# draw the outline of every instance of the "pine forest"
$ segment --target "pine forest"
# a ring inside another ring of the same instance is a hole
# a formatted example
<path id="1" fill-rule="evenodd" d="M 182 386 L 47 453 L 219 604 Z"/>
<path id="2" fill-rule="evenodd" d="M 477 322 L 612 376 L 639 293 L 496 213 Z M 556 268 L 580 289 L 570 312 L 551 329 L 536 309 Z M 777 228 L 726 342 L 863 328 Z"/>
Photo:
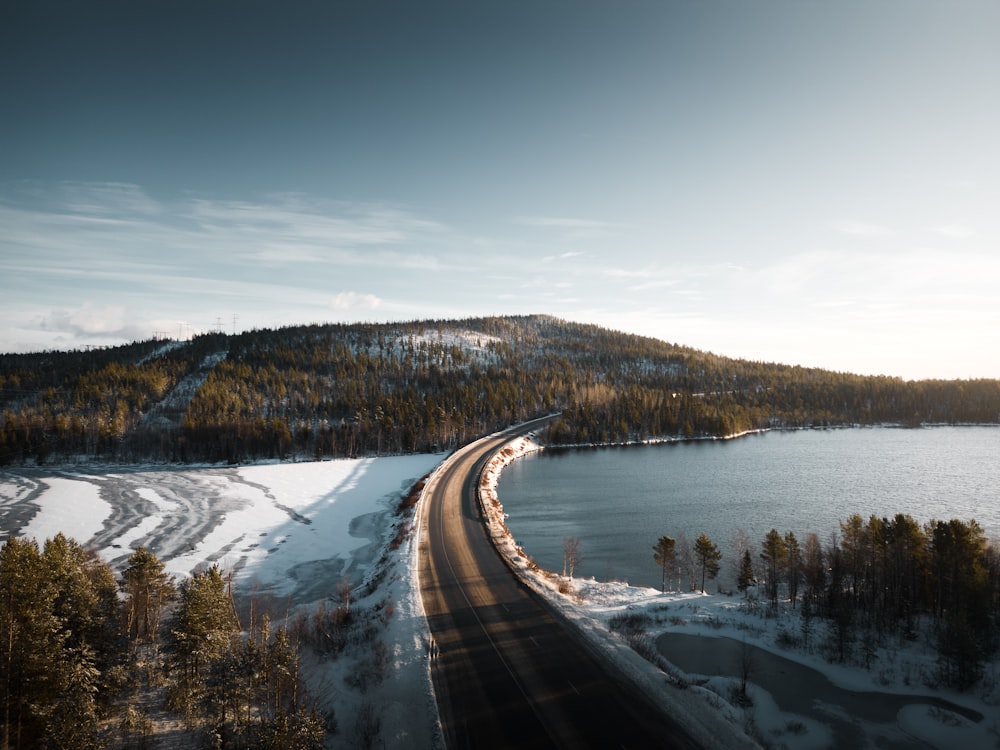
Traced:
<path id="1" fill-rule="evenodd" d="M 1000 422 L 1000 380 L 906 381 L 890 376 L 865 376 L 785 365 L 732 359 L 656 340 L 540 316 L 383 324 L 325 325 L 198 336 L 189 341 L 150 340 L 112 349 L 0 355 L 0 465 L 38 465 L 82 461 L 137 463 L 245 462 L 265 459 L 351 457 L 445 450 L 518 421 L 559 412 L 547 439 L 554 444 L 622 443 L 661 438 L 727 436 L 760 429 L 851 425 Z"/>

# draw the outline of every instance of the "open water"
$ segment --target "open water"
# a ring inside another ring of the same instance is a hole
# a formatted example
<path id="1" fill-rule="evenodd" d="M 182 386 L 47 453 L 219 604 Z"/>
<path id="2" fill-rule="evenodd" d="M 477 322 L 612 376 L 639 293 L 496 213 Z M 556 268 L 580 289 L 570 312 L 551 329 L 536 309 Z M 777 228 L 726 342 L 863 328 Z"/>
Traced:
<path id="1" fill-rule="evenodd" d="M 723 553 L 719 585 L 732 589 L 735 572 L 735 535 L 742 529 L 755 550 L 769 530 L 793 531 L 802 543 L 807 533 L 816 532 L 825 545 L 850 514 L 887 516 L 905 512 L 922 523 L 934 519 L 976 519 L 990 537 L 1000 538 L 1000 427 L 961 426 L 916 429 L 870 428 L 761 433 L 729 441 L 703 441 L 617 448 L 547 450 L 515 462 L 503 471 L 497 488 L 513 536 L 544 569 L 562 570 L 562 539 L 567 536 L 579 537 L 584 560 L 574 575 L 660 587 L 660 569 L 653 559 L 652 547 L 661 536 L 683 534 L 690 542 L 705 532 Z"/>

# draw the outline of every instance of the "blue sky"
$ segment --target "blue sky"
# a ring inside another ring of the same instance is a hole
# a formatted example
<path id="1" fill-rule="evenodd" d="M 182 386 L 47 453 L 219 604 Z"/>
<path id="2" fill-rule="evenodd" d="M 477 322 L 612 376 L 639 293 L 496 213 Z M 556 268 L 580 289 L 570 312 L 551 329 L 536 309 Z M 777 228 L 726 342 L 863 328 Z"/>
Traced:
<path id="1" fill-rule="evenodd" d="M 401 2 L 62 2 L 14 0 L 0 7 L 0 351 L 60 349 L 213 331 L 317 322 L 404 320 L 538 312 L 625 330 L 732 356 L 902 377 L 1000 377 L 1000 4 L 993 2 L 596 2 L 413 3 Z"/>

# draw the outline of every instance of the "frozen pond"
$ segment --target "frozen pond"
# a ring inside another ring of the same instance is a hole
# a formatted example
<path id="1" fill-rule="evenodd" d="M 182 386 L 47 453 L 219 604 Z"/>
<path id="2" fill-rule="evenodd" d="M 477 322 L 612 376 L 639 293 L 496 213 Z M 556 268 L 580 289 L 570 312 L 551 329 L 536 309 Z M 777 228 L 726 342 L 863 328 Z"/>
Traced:
<path id="1" fill-rule="evenodd" d="M 739 682 L 746 666 L 747 680 L 768 692 L 782 712 L 812 719 L 830 728 L 832 747 L 864 747 L 867 738 L 879 737 L 881 748 L 927 748 L 928 744 L 906 733 L 906 708 L 918 706 L 929 706 L 956 713 L 973 722 L 982 721 L 983 715 L 933 696 L 907 695 L 881 692 L 848 690 L 835 685 L 821 672 L 747 643 L 726 637 L 703 636 L 679 633 L 665 633 L 656 640 L 661 654 L 683 671 L 693 675 L 718 675 L 735 678 Z"/>

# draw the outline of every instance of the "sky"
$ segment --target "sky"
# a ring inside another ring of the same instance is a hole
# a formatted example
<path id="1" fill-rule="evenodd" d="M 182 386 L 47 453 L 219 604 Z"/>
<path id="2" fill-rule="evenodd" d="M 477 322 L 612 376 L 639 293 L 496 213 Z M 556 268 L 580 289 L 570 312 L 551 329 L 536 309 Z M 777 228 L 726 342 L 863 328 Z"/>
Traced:
<path id="1" fill-rule="evenodd" d="M 309 323 L 407 320 L 540 313 L 644 335 L 729 356 L 910 378 L 1000 378 L 1000 3 L 958 0 L 641 2 L 511 0 L 501 3 L 284 1 L 142 2 L 11 0 L 0 5 L 0 352 L 65 349 Z"/>

